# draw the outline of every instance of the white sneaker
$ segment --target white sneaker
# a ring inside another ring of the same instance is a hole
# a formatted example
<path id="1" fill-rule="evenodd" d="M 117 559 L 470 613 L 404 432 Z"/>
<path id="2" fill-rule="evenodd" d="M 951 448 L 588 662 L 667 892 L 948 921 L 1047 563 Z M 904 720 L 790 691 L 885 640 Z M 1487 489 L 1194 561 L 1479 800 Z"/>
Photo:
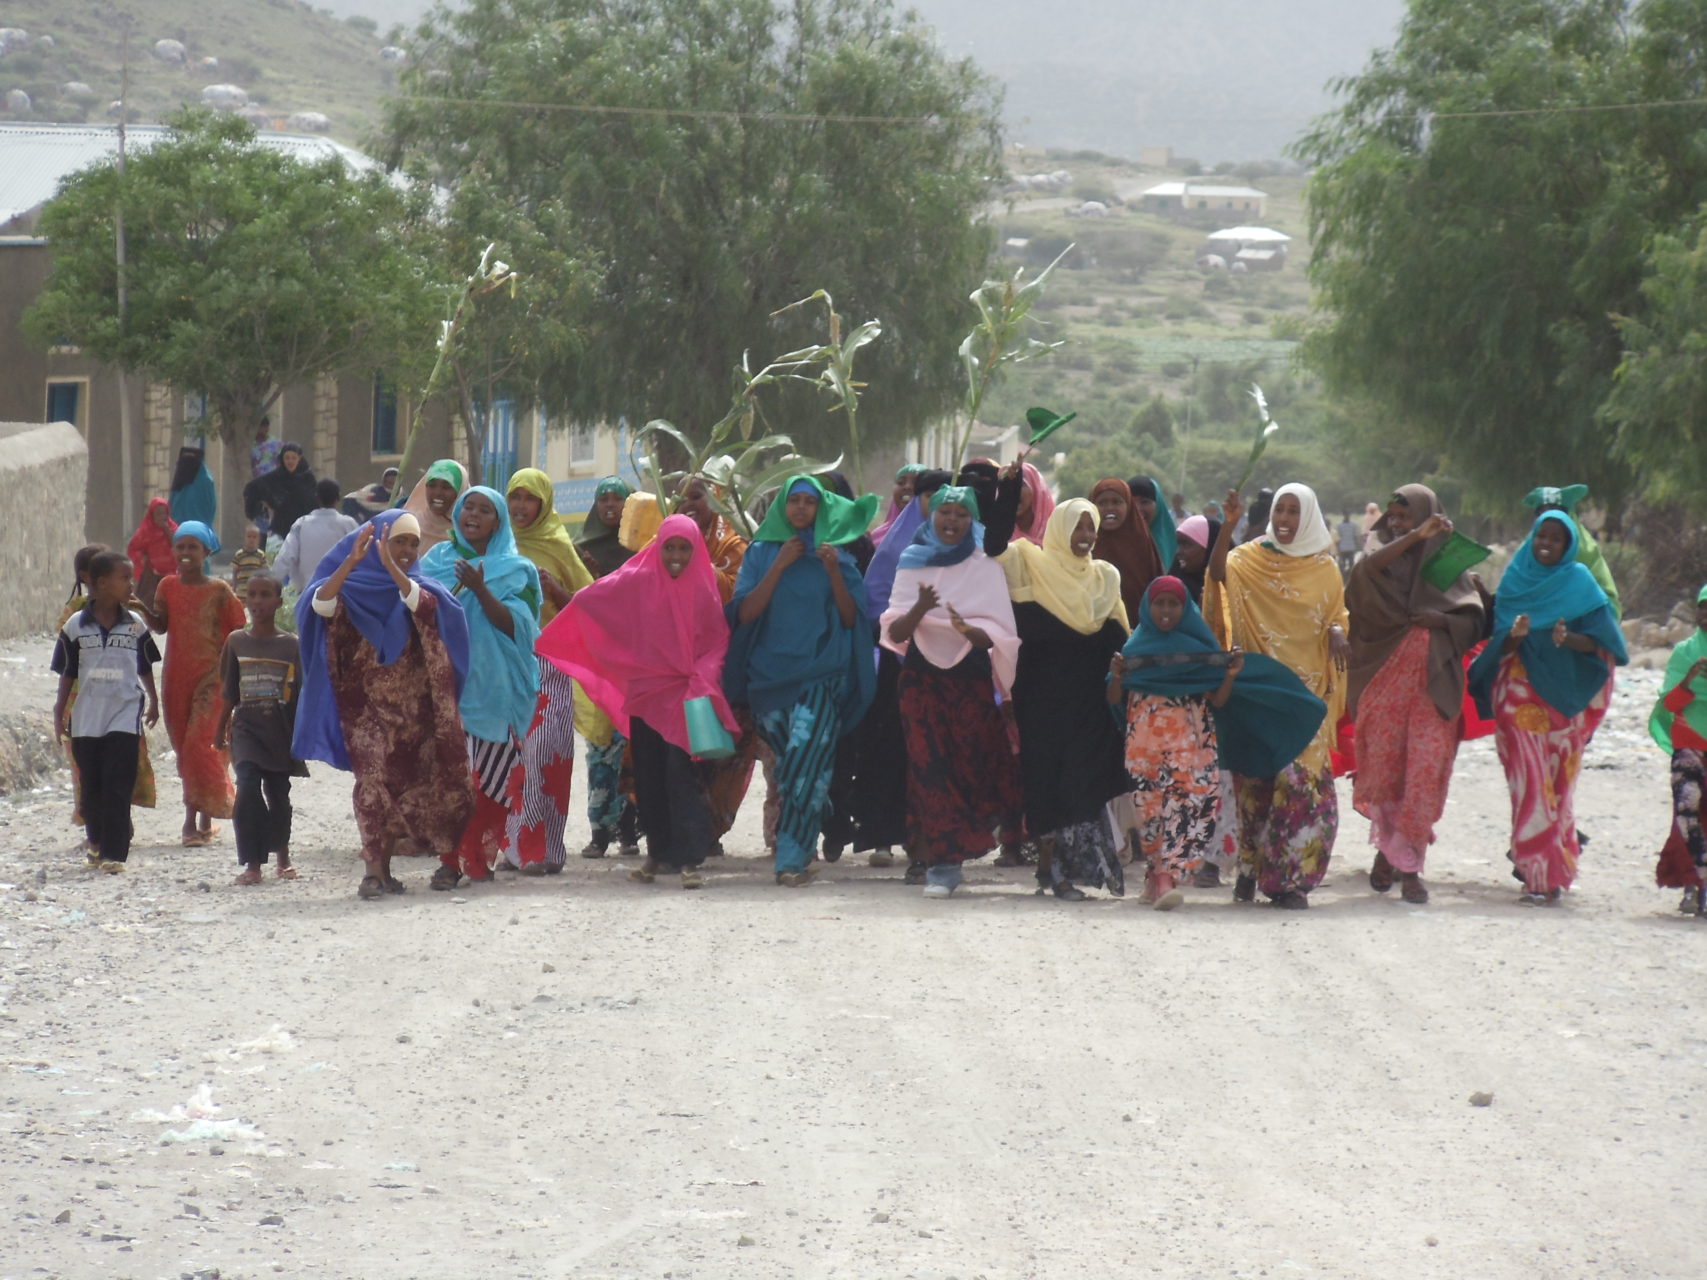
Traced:
<path id="1" fill-rule="evenodd" d="M 925 886 L 923 892 L 924 896 L 935 898 L 949 898 L 954 892 L 952 887 L 942 884 L 930 883 Z"/>

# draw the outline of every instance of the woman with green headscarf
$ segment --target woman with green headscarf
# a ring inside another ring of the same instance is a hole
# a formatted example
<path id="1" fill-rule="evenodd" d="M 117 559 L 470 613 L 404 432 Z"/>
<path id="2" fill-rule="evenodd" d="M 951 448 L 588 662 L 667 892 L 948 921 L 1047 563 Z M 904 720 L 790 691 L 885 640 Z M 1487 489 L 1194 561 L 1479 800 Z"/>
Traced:
<path id="1" fill-rule="evenodd" d="M 454 506 L 469 484 L 466 470 L 461 463 L 451 459 L 440 459 L 431 465 L 403 504 L 405 510 L 414 515 L 420 527 L 420 555 L 424 557 L 431 548 L 447 540 L 451 535 L 452 513 Z"/>
<path id="2" fill-rule="evenodd" d="M 760 734 L 776 756 L 775 784 L 781 797 L 775 859 L 776 882 L 789 888 L 806 885 L 829 795 L 838 740 L 857 725 L 871 699 L 875 683 L 871 625 L 866 612 L 863 579 L 845 547 L 863 537 L 877 508 L 874 494 L 852 502 L 828 490 L 813 476 L 797 476 L 788 482 L 770 508 L 744 558 L 728 611 L 734 629 L 725 666 L 725 690 L 731 702 L 750 705 Z"/>
<path id="3" fill-rule="evenodd" d="M 1649 729 L 1655 743 L 1671 754 L 1671 780 L 1674 810 L 1673 830 L 1660 857 L 1656 879 L 1661 886 L 1684 889 L 1681 911 L 1707 917 L 1707 906 L 1700 891 L 1707 862 L 1707 842 L 1701 815 L 1704 787 L 1707 783 L 1707 586 L 1696 595 L 1696 630 L 1675 648 L 1669 657 L 1662 688 L 1650 717 Z"/>

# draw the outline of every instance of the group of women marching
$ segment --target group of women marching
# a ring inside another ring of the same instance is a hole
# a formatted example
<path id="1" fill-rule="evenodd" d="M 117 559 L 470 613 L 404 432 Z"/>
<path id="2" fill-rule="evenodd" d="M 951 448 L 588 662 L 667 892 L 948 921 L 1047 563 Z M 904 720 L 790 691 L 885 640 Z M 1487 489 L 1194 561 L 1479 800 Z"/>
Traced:
<path id="1" fill-rule="evenodd" d="M 999 850 L 998 865 L 1034 864 L 1040 891 L 1068 900 L 1125 891 L 1128 870 L 1143 876 L 1141 900 L 1163 910 L 1230 873 L 1235 900 L 1302 909 L 1327 870 L 1339 822 L 1334 773 L 1356 755 L 1352 803 L 1372 824 L 1371 889 L 1426 903 L 1423 874 L 1461 739 L 1492 728 L 1512 790 L 1511 862 L 1528 902 L 1553 903 L 1572 882 L 1579 853 L 1571 800 L 1584 748 L 1606 710 L 1624 648 L 1613 601 L 1582 557 L 1590 543 L 1564 500 L 1547 501 L 1492 596 L 1471 572 L 1438 568 L 1453 527 L 1428 487 L 1402 485 L 1368 530 L 1364 552 L 1346 579 L 1314 491 L 1302 484 L 1281 485 L 1260 517 L 1229 492 L 1217 518 L 1174 519 L 1147 478 L 1099 480 L 1087 497 L 1057 501 L 1034 466 L 977 461 L 956 474 L 904 466 L 883 515 L 836 475 L 795 477 L 776 493 L 749 543 L 719 513 L 716 486 L 690 475 L 666 502 L 605 479 L 577 538 L 564 525 L 543 472 L 518 471 L 504 493 L 473 485 L 455 462 L 435 463 L 408 503 L 365 524 L 327 555 L 298 608 L 304 672 L 296 754 L 353 771 L 367 898 L 404 891 L 392 864 L 397 853 L 437 855 L 432 887 L 563 869 L 576 734 L 585 740 L 588 858 L 647 848 L 631 879 L 700 888 L 759 766 L 769 779 L 765 829 L 777 885 L 798 888 L 850 846 L 884 867 L 900 855 L 928 897 L 952 896 L 966 862 Z M 1707 679 L 1706 639 L 1669 683 L 1662 726 L 1680 797 L 1701 796 L 1707 726 L 1690 687 Z M 1707 856 L 1699 820 L 1680 828 L 1684 867 Z"/>

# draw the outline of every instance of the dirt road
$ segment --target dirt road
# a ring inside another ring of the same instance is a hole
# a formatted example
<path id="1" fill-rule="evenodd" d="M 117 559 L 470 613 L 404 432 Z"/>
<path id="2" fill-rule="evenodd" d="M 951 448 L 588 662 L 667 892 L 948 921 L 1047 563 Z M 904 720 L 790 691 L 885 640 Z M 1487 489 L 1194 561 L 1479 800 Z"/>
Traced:
<path id="1" fill-rule="evenodd" d="M 0 1277 L 675 1277 L 959 1277 L 1675 1277 L 1700 1275 L 1707 1038 L 1695 1006 L 1707 980 L 1707 926 L 1676 916 L 1674 894 L 1652 888 L 1651 859 L 1668 819 L 1664 758 L 1638 735 L 1656 676 L 1630 672 L 1584 773 L 1580 823 L 1593 837 L 1577 888 L 1558 910 L 1519 907 L 1503 858 L 1507 800 L 1489 741 L 1465 748 L 1422 909 L 1368 892 L 1366 825 L 1345 812 L 1334 870 L 1306 914 L 1232 905 L 1225 892 L 1198 892 L 1171 916 L 1105 898 L 1074 906 L 1032 896 L 1026 873 L 975 866 L 961 895 L 931 903 L 892 872 L 839 863 L 808 891 L 776 889 L 759 854 L 757 795 L 703 893 L 628 883 L 626 862 L 573 860 L 566 876 L 427 893 L 427 863 L 406 864 L 407 897 L 359 903 L 347 779 L 320 766 L 297 789 L 299 882 L 235 889 L 229 831 L 213 849 L 179 849 L 173 806 L 140 816 L 140 846 L 123 878 L 84 872 L 63 788 L 0 803 L 0 1179 L 11 1199 Z M 36 706 L 51 697 L 43 644 L 0 646 L 9 695 Z M 162 801 L 174 799 L 175 775 L 158 739 Z"/>

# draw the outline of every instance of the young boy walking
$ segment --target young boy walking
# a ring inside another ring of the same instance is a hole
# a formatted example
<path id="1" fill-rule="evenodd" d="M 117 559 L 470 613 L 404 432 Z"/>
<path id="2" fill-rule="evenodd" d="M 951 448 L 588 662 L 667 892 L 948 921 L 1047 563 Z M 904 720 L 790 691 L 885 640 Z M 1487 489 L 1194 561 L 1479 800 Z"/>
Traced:
<path id="1" fill-rule="evenodd" d="M 278 629 L 275 617 L 283 596 L 280 582 L 271 572 L 259 571 L 249 578 L 244 595 L 250 626 L 227 636 L 221 658 L 220 681 L 224 707 L 215 735 L 215 747 L 229 750 L 236 777 L 236 796 L 233 814 L 237 852 L 242 869 L 234 884 L 258 885 L 269 854 L 277 854 L 276 879 L 297 879 L 289 854 L 292 821 L 291 776 L 308 776 L 305 766 L 291 752 L 300 677 L 298 638 Z"/>
<path id="2" fill-rule="evenodd" d="M 54 716 L 56 738 L 61 744 L 68 735 L 81 780 L 83 816 L 88 847 L 88 865 L 107 873 L 121 873 L 125 869 L 133 834 L 130 810 L 139 764 L 139 739 L 145 725 L 153 727 L 160 715 L 152 667 L 161 657 L 142 619 L 130 611 L 133 585 L 131 560 L 120 552 L 102 551 L 89 562 L 90 603 L 67 619 L 57 638 L 50 668 L 60 677 Z M 79 692 L 68 716 L 67 709 L 74 685 Z"/>

